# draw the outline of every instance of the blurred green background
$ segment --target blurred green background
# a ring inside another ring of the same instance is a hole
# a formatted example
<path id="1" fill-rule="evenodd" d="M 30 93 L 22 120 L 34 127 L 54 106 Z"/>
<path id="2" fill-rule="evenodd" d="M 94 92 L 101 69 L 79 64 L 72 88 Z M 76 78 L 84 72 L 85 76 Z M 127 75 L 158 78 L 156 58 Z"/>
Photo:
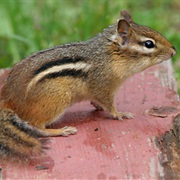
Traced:
<path id="1" fill-rule="evenodd" d="M 175 71 L 175 75 L 179 84 L 180 84 L 180 62 L 177 60 L 180 59 L 180 54 L 179 50 L 180 46 L 180 0 L 122 0 L 1 0 L 0 3 L 0 68 L 3 68 L 11 66 L 15 63 L 34 52 L 64 43 L 75 41 L 82 41 L 91 38 L 103 29 L 116 22 L 119 17 L 120 10 L 125 9 L 131 12 L 132 15 L 135 22 L 148 26 L 162 33 L 176 48 L 177 54 L 173 59 L 173 63 Z"/>

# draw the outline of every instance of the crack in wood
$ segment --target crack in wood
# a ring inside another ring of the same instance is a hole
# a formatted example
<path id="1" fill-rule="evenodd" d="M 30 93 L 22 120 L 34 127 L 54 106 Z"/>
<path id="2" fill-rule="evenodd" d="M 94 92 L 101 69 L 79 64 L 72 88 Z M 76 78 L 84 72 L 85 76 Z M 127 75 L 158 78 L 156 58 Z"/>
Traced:
<path id="1" fill-rule="evenodd" d="M 0 180 L 3 180 L 2 175 L 2 168 L 0 168 Z"/>
<path id="2" fill-rule="evenodd" d="M 160 158 L 160 161 L 163 167 L 164 167 L 165 175 L 165 179 L 179 179 L 180 177 L 180 114 L 178 114 L 173 120 L 173 129 L 172 129 L 164 134 L 165 135 L 156 138 L 156 143 L 159 149 L 161 150 L 162 154 Z"/>

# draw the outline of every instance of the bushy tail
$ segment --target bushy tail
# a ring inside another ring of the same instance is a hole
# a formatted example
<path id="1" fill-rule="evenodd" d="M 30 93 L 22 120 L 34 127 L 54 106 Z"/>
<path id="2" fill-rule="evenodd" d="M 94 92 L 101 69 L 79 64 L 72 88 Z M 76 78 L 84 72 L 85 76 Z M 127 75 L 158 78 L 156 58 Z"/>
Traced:
<path id="1" fill-rule="evenodd" d="M 11 157 L 16 158 L 16 157 L 21 158 L 27 158 L 33 156 L 35 156 L 42 153 L 45 148 L 46 140 L 42 139 L 39 138 L 45 135 L 39 130 L 31 126 L 27 123 L 22 121 L 14 112 L 8 109 L 0 109 L 0 159 L 4 157 L 7 158 L 7 157 Z"/>

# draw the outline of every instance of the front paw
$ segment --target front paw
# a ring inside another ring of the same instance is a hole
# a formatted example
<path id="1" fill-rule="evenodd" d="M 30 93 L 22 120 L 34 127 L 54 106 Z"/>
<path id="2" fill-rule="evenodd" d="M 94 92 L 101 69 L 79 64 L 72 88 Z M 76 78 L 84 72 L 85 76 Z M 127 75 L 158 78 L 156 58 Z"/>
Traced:
<path id="1" fill-rule="evenodd" d="M 134 114 L 129 112 L 118 112 L 117 117 L 114 118 L 117 119 L 121 121 L 124 119 L 130 119 L 134 118 Z"/>

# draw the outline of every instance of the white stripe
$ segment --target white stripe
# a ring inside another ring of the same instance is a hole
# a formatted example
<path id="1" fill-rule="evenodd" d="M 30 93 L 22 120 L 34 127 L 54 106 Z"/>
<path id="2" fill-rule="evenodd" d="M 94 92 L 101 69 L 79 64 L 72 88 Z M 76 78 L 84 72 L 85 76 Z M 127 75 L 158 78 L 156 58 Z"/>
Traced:
<path id="1" fill-rule="evenodd" d="M 156 44 L 154 39 L 142 36 L 137 37 L 140 38 L 141 43 L 142 42 L 144 42 L 148 40 L 152 41 L 155 45 Z"/>
<path id="2" fill-rule="evenodd" d="M 140 52 L 145 53 L 150 53 L 155 51 L 157 49 L 153 48 L 147 48 L 144 46 L 135 45 L 130 47 L 132 48 L 130 49 L 133 49 Z M 139 38 L 141 42 L 144 42 L 149 40 L 153 42 L 155 45 L 156 43 L 154 39 L 142 36 L 137 37 Z"/>
<path id="3" fill-rule="evenodd" d="M 134 50 L 141 53 L 150 53 L 155 51 L 157 49 L 153 48 L 149 48 L 149 49 L 144 46 L 141 46 L 137 44 L 138 45 L 131 45 L 130 48 L 132 50 Z"/>
<path id="4" fill-rule="evenodd" d="M 77 63 L 73 63 L 56 66 L 52 66 L 54 67 L 49 68 L 38 74 L 31 80 L 27 88 L 27 93 L 33 85 L 34 85 L 41 79 L 45 76 L 52 73 L 60 72 L 67 69 L 82 70 L 84 71 L 82 72 L 86 72 L 90 69 L 91 65 L 83 62 L 79 62 Z"/>

